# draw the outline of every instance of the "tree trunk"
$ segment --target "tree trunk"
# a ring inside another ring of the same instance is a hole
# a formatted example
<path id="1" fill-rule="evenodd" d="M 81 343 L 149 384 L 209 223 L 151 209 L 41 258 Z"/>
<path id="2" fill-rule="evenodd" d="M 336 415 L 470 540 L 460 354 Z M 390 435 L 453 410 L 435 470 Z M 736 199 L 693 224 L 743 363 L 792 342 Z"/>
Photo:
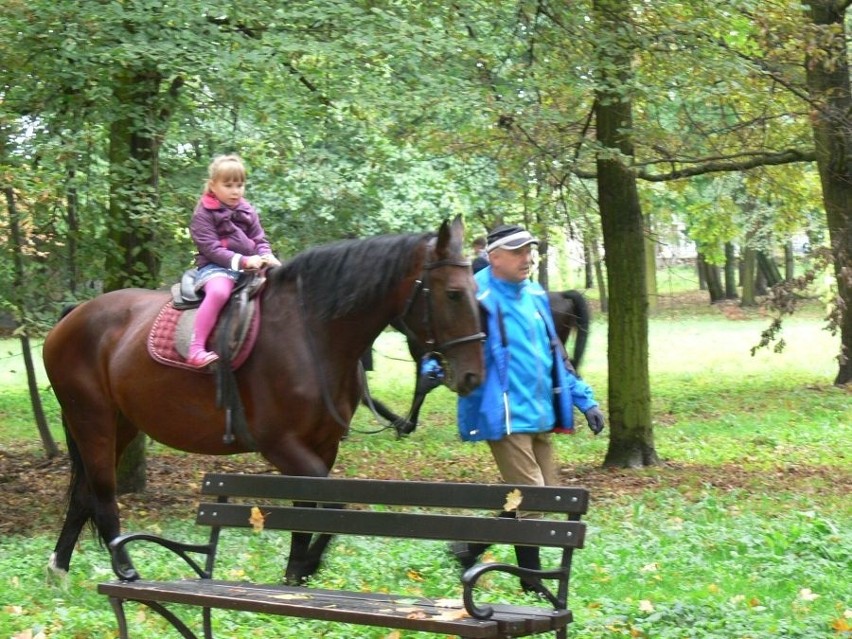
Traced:
<path id="1" fill-rule="evenodd" d="M 657 244 L 656 239 L 653 233 L 650 214 L 644 215 L 645 227 L 645 239 L 646 289 L 648 297 L 648 306 L 649 314 L 658 308 L 658 292 L 656 272 L 656 250 Z"/>
<path id="2" fill-rule="evenodd" d="M 19 316 L 19 320 L 23 327 L 20 337 L 26 372 L 31 405 L 36 423 L 47 458 L 53 458 L 59 454 L 59 450 L 52 436 L 45 417 L 39 393 L 37 380 L 27 330 L 27 313 L 22 299 L 16 299 L 14 303 Z M 18 292 L 23 290 L 25 277 L 19 219 L 13 191 L 11 187 L 4 188 L 9 216 L 9 224 L 12 243 L 14 271 L 14 290 Z"/>
<path id="3" fill-rule="evenodd" d="M 757 251 L 757 263 L 761 274 L 763 275 L 766 286 L 770 287 L 775 286 L 783 281 L 777 265 L 771 255 L 764 251 Z"/>
<path id="4" fill-rule="evenodd" d="M 784 278 L 785 282 L 792 282 L 795 276 L 795 263 L 792 240 L 788 240 L 784 246 L 784 259 L 785 273 Z"/>
<path id="5" fill-rule="evenodd" d="M 584 266 L 585 286 L 586 290 L 594 288 L 595 260 L 598 251 L 593 251 L 593 250 L 587 234 L 584 240 L 583 247 L 585 262 Z"/>
<path id="6" fill-rule="evenodd" d="M 600 303 L 600 309 L 602 313 L 608 313 L 609 307 L 608 289 L 607 288 L 606 279 L 603 268 L 604 265 L 599 252 L 595 249 L 594 267 L 596 279 L 598 284 L 599 297 Z"/>
<path id="7" fill-rule="evenodd" d="M 608 402 L 610 437 L 604 465 L 612 467 L 637 467 L 657 464 L 659 460 L 655 450 L 651 417 L 648 360 L 648 307 L 646 277 L 644 222 L 635 177 L 629 165 L 634 155 L 632 140 L 632 102 L 627 92 L 632 79 L 630 40 L 630 3 L 626 0 L 595 0 L 593 5 L 597 28 L 599 80 L 595 104 L 597 139 L 604 151 L 596 158 L 598 194 L 607 264 L 607 280 L 610 292 L 608 332 Z"/>
<path id="8" fill-rule="evenodd" d="M 736 255 L 734 245 L 730 242 L 726 242 L 725 247 L 725 266 L 724 270 L 725 282 L 725 299 L 734 300 L 738 298 L 737 287 L 737 277 L 738 273 Z"/>
<path id="9" fill-rule="evenodd" d="M 545 290 L 549 290 L 549 243 L 547 237 L 546 231 L 540 234 L 538 247 L 539 259 L 538 282 Z"/>
<path id="10" fill-rule="evenodd" d="M 838 372 L 834 383 L 840 386 L 852 382 L 852 277 L 849 266 L 852 262 L 852 167 L 849 160 L 852 155 L 852 126 L 849 116 L 852 111 L 852 88 L 850 84 L 845 17 L 847 3 L 833 0 L 812 0 L 804 5 L 806 14 L 815 28 L 812 35 L 815 52 L 807 55 L 805 67 L 811 107 L 811 120 L 824 202 L 839 299 L 836 305 L 841 343 Z"/>
<path id="11" fill-rule="evenodd" d="M 162 125 L 160 118 L 168 117 L 158 94 L 160 79 L 157 73 L 138 69 L 128 74 L 115 88 L 116 99 L 120 104 L 131 105 L 136 109 L 127 109 L 110 125 L 110 173 L 109 232 L 115 249 L 106 256 L 104 289 L 108 291 L 131 286 L 153 288 L 159 284 L 160 259 L 157 251 L 159 160 L 159 141 L 157 134 Z M 118 486 L 120 492 L 136 492 L 144 490 L 146 483 L 145 437 L 140 432 L 123 454 L 118 467 Z M 175 92 L 180 84 L 173 84 Z"/>
<path id="12" fill-rule="evenodd" d="M 699 290 L 703 291 L 707 290 L 707 283 L 706 274 L 705 270 L 706 266 L 700 253 L 697 254 L 695 263 L 698 280 Z"/>
<path id="13" fill-rule="evenodd" d="M 703 253 L 699 251 L 697 258 L 698 263 L 706 283 L 706 289 L 709 294 L 711 304 L 723 301 L 725 298 L 720 270 L 718 266 L 708 263 Z"/>
<path id="14" fill-rule="evenodd" d="M 746 307 L 753 307 L 757 305 L 755 284 L 756 282 L 756 251 L 752 248 L 746 246 L 742 259 L 742 267 L 743 271 L 742 278 L 742 291 L 741 306 Z"/>
<path id="15" fill-rule="evenodd" d="M 66 189 L 66 208 L 65 217 L 68 228 L 67 238 L 67 260 L 68 270 L 67 274 L 69 290 L 75 296 L 77 288 L 79 276 L 79 271 L 77 261 L 77 249 L 79 234 L 78 207 L 78 194 L 77 189 L 73 184 L 75 173 L 74 168 L 69 168 L 67 172 L 69 186 Z"/>

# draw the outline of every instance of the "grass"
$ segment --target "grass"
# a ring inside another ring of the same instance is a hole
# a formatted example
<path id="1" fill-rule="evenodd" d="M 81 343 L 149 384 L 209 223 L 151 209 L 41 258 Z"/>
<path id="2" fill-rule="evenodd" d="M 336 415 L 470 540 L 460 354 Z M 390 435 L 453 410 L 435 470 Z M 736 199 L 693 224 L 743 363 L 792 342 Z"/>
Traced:
<path id="1" fill-rule="evenodd" d="M 824 331 L 817 316 L 785 322 L 786 350 L 780 354 L 762 351 L 752 358 L 749 352 L 767 321 L 758 315 L 730 318 L 719 309 L 666 309 L 651 320 L 650 331 L 652 407 L 657 451 L 665 464 L 637 471 L 600 469 L 608 441 L 585 430 L 556 440 L 566 482 L 586 485 L 593 493 L 587 546 L 576 555 L 571 594 L 576 620 L 568 632 L 573 639 L 640 637 L 659 639 L 822 639 L 849 637 L 852 624 L 852 510 L 849 503 L 852 411 L 849 390 L 832 387 L 837 340 Z M 95 584 L 112 576 L 104 552 L 87 536 L 82 540 L 65 588 L 46 583 L 44 569 L 59 521 L 42 524 L 34 533 L 3 535 L 0 542 L 0 637 L 115 638 L 115 622 L 106 600 L 95 594 Z M 460 444 L 455 433 L 453 395 L 441 388 L 427 400 L 420 429 L 409 439 L 397 442 L 390 434 L 354 434 L 343 443 L 335 473 L 349 476 L 388 476 L 434 480 L 497 481 L 486 446 Z M 441 544 L 348 539 L 339 541 L 316 580 L 316 586 L 381 589 L 402 594 L 457 598 L 456 568 Z M 240 639 L 252 637 L 416 637 L 412 633 L 225 613 L 215 614 L 219 636 Z M 267 533 L 226 536 L 219 576 L 278 580 L 287 540 Z M 20 374 L 7 373 L 18 365 L 5 358 L 0 363 L 0 454 L 25 451 L 38 461 L 38 444 Z M 204 540 L 190 521 L 190 509 L 157 511 L 155 493 L 164 489 L 192 495 L 193 485 L 171 483 L 166 473 L 149 495 L 127 505 L 125 528 L 163 532 L 178 539 Z M 399 336 L 387 333 L 377 346 L 377 370 L 370 376 L 373 394 L 395 407 L 407 406 L 413 375 Z M 606 407 L 606 323 L 597 317 L 583 372 Z M 131 606 L 130 622 L 138 637 L 176 637 L 156 615 Z M 487 596 L 523 602 L 512 581 L 493 579 Z M 139 562 L 151 576 L 173 572 L 165 557 L 152 552 Z M 362 408 L 355 417 L 355 430 L 375 430 L 376 421 Z M 182 455 L 154 445 L 150 454 L 177 465 Z M 56 407 L 48 393 L 44 398 L 50 421 L 57 424 Z M 493 549 L 494 559 L 509 558 L 511 549 Z"/>

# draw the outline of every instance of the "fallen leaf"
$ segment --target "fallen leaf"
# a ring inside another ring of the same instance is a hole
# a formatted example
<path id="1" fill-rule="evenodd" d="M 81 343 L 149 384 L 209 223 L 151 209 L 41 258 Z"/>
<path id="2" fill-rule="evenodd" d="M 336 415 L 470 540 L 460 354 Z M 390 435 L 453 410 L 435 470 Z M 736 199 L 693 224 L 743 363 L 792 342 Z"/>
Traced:
<path id="1" fill-rule="evenodd" d="M 262 532 L 264 528 L 265 516 L 258 507 L 254 506 L 251 509 L 251 515 L 249 521 L 252 527 L 255 532 Z"/>
<path id="2" fill-rule="evenodd" d="M 807 601 L 813 601 L 820 597 L 820 595 L 812 592 L 810 588 L 802 588 L 798 594 L 800 599 Z"/>
<path id="3" fill-rule="evenodd" d="M 641 568 L 640 567 L 640 572 L 656 572 L 658 569 L 658 564 L 656 563 L 649 563 L 651 564 L 647 564 Z"/>
<path id="4" fill-rule="evenodd" d="M 835 632 L 839 633 L 843 633 L 847 632 L 852 631 L 852 628 L 845 618 L 836 618 L 831 625 L 831 627 Z"/>
<path id="5" fill-rule="evenodd" d="M 406 619 L 425 619 L 429 616 L 422 610 L 417 610 L 406 615 Z"/>
<path id="6" fill-rule="evenodd" d="M 385 639 L 400 639 L 401 636 L 399 631 L 395 630 L 384 636 L 386 637 L 382 638 Z"/>
<path id="7" fill-rule="evenodd" d="M 440 614 L 433 617 L 434 619 L 441 620 L 452 621 L 462 619 L 470 616 L 468 614 L 464 609 L 458 609 L 454 610 L 450 610 L 444 611 Z"/>
<path id="8" fill-rule="evenodd" d="M 271 596 L 276 599 L 287 600 L 299 600 L 310 599 L 309 595 L 295 594 L 291 594 L 284 593 L 280 594 Z"/>
<path id="9" fill-rule="evenodd" d="M 414 570 L 408 570 L 407 572 L 407 576 L 410 580 L 415 581 L 423 581 L 424 579 L 423 577 L 418 571 Z"/>
<path id="10" fill-rule="evenodd" d="M 503 509 L 508 512 L 517 510 L 521 503 L 523 498 L 522 494 L 519 489 L 514 489 L 507 494 L 505 503 Z"/>
<path id="11" fill-rule="evenodd" d="M 640 611 L 649 613 L 654 611 L 655 609 L 651 601 L 647 600 L 640 600 L 639 605 L 639 609 Z"/>
<path id="12" fill-rule="evenodd" d="M 707 586 L 707 590 L 712 593 L 718 593 L 720 590 L 719 586 L 713 583 L 712 583 Z"/>
<path id="13" fill-rule="evenodd" d="M 455 608 L 463 606 L 463 601 L 459 599 L 443 598 L 445 599 L 438 599 L 434 601 L 434 605 L 437 607 Z"/>

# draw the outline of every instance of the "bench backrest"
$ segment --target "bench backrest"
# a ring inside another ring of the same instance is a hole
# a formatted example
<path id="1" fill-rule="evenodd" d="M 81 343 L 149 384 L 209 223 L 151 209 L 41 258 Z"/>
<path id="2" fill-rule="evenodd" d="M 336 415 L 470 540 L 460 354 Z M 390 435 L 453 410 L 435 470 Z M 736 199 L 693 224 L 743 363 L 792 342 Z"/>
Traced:
<path id="1" fill-rule="evenodd" d="M 305 477 L 210 473 L 202 481 L 202 493 L 218 501 L 199 503 L 196 523 L 214 527 L 252 527 L 252 507 L 258 508 L 263 516 L 263 528 L 292 531 L 549 546 L 567 549 L 582 547 L 585 536 L 585 524 L 578 520 L 588 510 L 589 492 L 582 488 L 519 486 L 500 484 L 481 484 Z M 515 509 L 536 514 L 530 518 L 483 517 L 482 510 L 493 514 Z M 326 506 L 346 505 L 347 509 L 306 507 L 304 503 L 318 503 Z M 396 508 L 406 506 L 404 513 Z"/>

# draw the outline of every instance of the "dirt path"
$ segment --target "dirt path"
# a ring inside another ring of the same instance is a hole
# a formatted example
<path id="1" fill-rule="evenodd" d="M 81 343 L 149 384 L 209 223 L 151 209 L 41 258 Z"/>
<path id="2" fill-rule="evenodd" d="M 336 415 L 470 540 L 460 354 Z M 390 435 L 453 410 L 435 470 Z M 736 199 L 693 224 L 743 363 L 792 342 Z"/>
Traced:
<path id="1" fill-rule="evenodd" d="M 609 470 L 589 467 L 564 467 L 563 474 L 564 483 L 587 486 L 592 489 L 595 501 L 614 499 L 646 490 L 675 489 L 687 497 L 700 494 L 709 486 L 723 490 L 745 490 L 754 494 L 770 494 L 791 491 L 814 498 L 847 496 L 852 490 L 852 472 L 839 472 L 837 468 L 792 466 L 765 471 L 748 470 L 732 465 L 713 467 L 684 466 L 670 463 L 657 468 L 638 471 Z M 64 455 L 52 461 L 30 451 L 5 448 L 0 453 L 0 535 L 28 535 L 59 529 L 69 472 L 67 460 Z M 227 472 L 272 472 L 272 468 L 254 455 L 215 457 L 157 452 L 148 458 L 148 490 L 142 494 L 123 495 L 120 500 L 124 512 L 137 518 L 165 519 L 177 517 L 186 518 L 196 503 L 199 482 L 204 472 L 219 470 Z M 398 468 L 365 461 L 373 478 L 399 478 Z M 341 472 L 348 474 L 354 469 L 345 469 Z"/>

